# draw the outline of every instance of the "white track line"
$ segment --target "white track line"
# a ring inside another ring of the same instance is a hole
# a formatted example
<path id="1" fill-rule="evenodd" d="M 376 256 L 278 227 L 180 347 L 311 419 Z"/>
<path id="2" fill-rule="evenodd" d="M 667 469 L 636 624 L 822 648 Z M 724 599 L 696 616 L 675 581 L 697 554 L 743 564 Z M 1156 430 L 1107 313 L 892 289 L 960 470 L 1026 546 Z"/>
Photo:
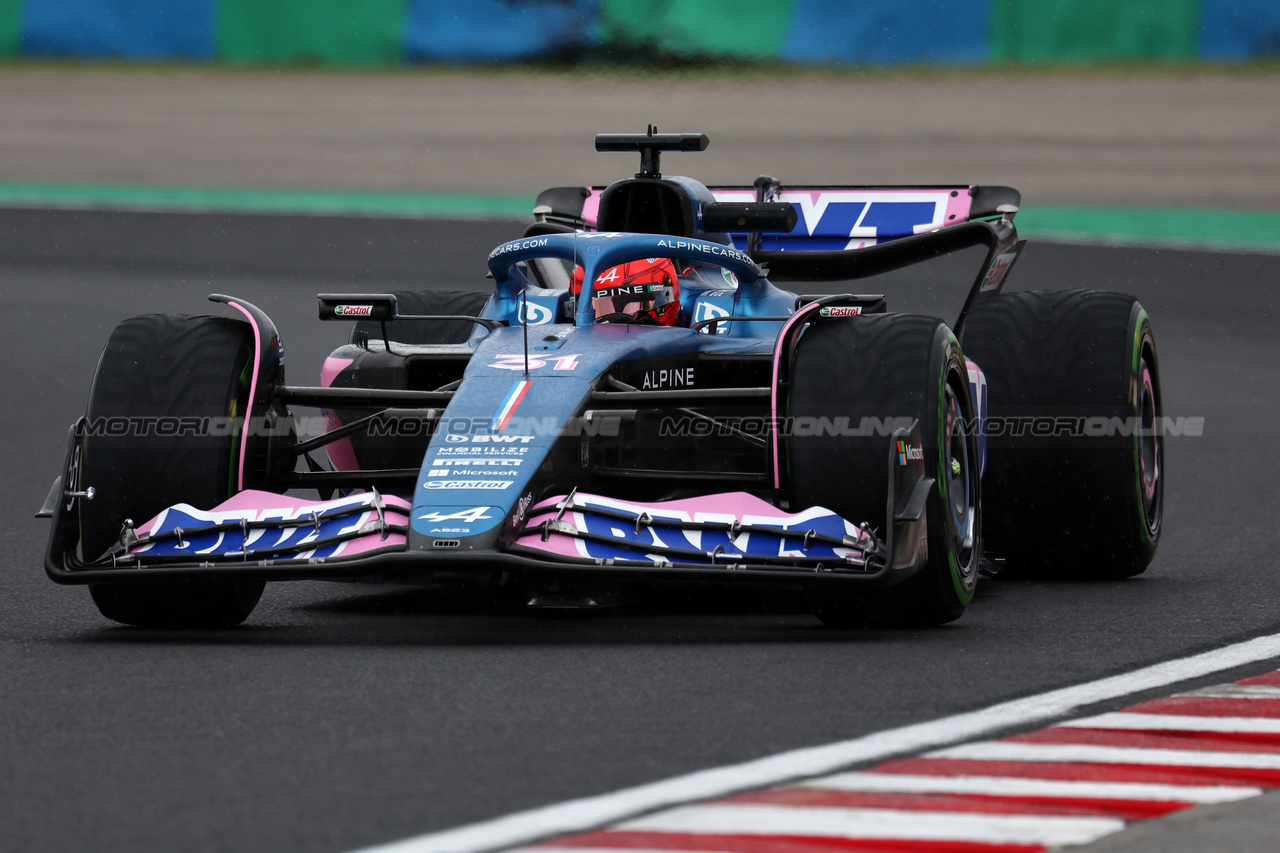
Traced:
<path id="1" fill-rule="evenodd" d="M 1258 734 L 1280 734 L 1280 718 L 1244 717 L 1212 717 L 1116 712 L 1059 723 L 1058 727 L 1122 730 L 1165 731 Z"/>
<path id="2" fill-rule="evenodd" d="M 1238 684 L 1228 684 L 1208 687 L 1198 690 L 1175 694 L 1175 698 L 1214 699 L 1275 700 L 1280 699 L 1280 686 L 1270 685 Z"/>
<path id="3" fill-rule="evenodd" d="M 1280 634 L 1274 634 L 1211 651 L 937 720 L 897 728 L 846 741 L 785 752 L 734 765 L 708 769 L 615 792 L 568 801 L 366 849 L 368 853 L 476 853 L 528 843 L 555 836 L 588 830 L 663 808 L 771 786 L 839 770 L 851 765 L 885 759 L 983 736 L 1003 729 L 1026 727 L 1069 715 L 1079 708 L 1280 656 Z"/>
<path id="4" fill-rule="evenodd" d="M 849 772 L 803 782 L 800 788 L 848 792 L 909 793 L 927 793 L 971 795 L 1174 802 L 1209 804 L 1231 802 L 1263 794 L 1262 788 L 1248 786 L 1212 785 L 1203 786 L 1144 783 L 1060 780 L 1014 777 L 968 776 L 937 776 L 868 772 Z"/>
<path id="5" fill-rule="evenodd" d="M 963 745 L 928 753 L 926 757 L 969 760 L 1033 762 L 1055 762 L 1232 768 L 1280 770 L 1280 753 L 1220 752 L 1174 749 L 1160 749 L 1069 744 L 1055 744 L 990 741 Z"/>
<path id="6" fill-rule="evenodd" d="M 620 831 L 692 834 L 897 839 L 1003 844 L 1037 844 L 1049 846 L 1084 844 L 1123 829 L 1126 821 L 1117 818 L 1008 815 L 937 811 L 730 804 L 711 804 L 677 808 L 624 823 L 615 828 Z"/>
<path id="7" fill-rule="evenodd" d="M 687 846 L 683 846 L 678 850 L 655 848 L 627 848 L 573 847 L 539 846 L 535 848 L 520 848 L 510 853 L 723 853 L 723 850 L 716 850 L 714 844 L 709 843 L 708 847 L 704 849 L 697 849 Z"/>

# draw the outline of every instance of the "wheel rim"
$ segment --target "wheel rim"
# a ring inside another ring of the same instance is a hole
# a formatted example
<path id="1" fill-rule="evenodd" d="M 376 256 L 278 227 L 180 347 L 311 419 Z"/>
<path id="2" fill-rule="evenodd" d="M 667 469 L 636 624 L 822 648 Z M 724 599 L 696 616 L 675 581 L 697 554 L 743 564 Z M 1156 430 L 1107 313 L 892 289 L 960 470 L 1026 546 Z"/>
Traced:
<path id="1" fill-rule="evenodd" d="M 945 389 L 944 412 L 944 433 L 946 452 L 943 458 L 946 470 L 939 472 L 946 485 L 946 505 L 951 514 L 953 546 L 961 569 L 967 570 L 972 561 L 976 534 L 975 489 L 967 423 L 955 387 L 949 382 Z"/>
<path id="2" fill-rule="evenodd" d="M 1144 518 L 1149 533 L 1153 533 L 1159 528 L 1161 509 L 1161 439 L 1159 425 L 1160 407 L 1153 374 L 1148 358 L 1149 354 L 1144 348 L 1138 367 L 1139 385 L 1138 410 L 1140 421 L 1138 433 L 1137 451 Z"/>

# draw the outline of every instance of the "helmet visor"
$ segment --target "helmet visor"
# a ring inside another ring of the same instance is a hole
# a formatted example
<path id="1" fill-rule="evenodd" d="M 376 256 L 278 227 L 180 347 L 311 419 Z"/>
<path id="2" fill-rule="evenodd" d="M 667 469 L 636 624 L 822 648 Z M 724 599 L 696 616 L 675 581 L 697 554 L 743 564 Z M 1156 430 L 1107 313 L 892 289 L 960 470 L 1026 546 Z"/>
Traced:
<path id="1" fill-rule="evenodd" d="M 658 283 L 644 283 L 596 291 L 597 295 L 591 300 L 596 319 L 616 314 L 622 314 L 633 316 L 655 309 L 674 300 L 674 291 L 671 286 Z"/>

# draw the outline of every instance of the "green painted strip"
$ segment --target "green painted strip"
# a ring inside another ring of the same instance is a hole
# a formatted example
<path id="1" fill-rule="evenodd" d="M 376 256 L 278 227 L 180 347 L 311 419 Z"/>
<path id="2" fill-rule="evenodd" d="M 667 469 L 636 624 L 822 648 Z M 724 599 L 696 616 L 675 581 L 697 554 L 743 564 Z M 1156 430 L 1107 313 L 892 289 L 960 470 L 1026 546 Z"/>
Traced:
<path id="1" fill-rule="evenodd" d="M 402 35 L 405 0 L 220 0 L 217 7 L 217 57 L 233 64 L 251 64 L 318 63 L 324 65 L 384 65 L 398 63 L 402 58 Z"/>
<path id="2" fill-rule="evenodd" d="M 92 184 L 80 185 L 22 183 L 0 183 L 0 207 L 19 207 L 407 217 L 447 217 L 469 219 L 530 219 L 535 195 L 387 193 L 266 190 L 224 188 L 148 187 Z M 1016 215 L 1019 233 L 1028 238 L 1094 243 L 1145 244 L 1249 250 L 1280 251 L 1280 212 L 1165 208 L 1097 208 L 1078 206 L 1026 207 Z"/>
<path id="3" fill-rule="evenodd" d="M 450 217 L 483 219 L 530 219 L 536 196 L 460 194 L 414 194 L 234 189 L 210 188 L 0 183 L 0 206 L 144 210 L 201 211 L 411 217 Z"/>
<path id="4" fill-rule="evenodd" d="M 685 56 L 720 56 L 749 61 L 769 60 L 778 58 L 792 17 L 793 0 L 647 0 L 602 0 L 599 24 L 601 42 L 609 46 L 628 49 L 649 48 L 657 52 Z"/>
<path id="5" fill-rule="evenodd" d="M 18 54 L 19 46 L 22 0 L 0 0 L 0 56 L 14 56 Z"/>
<path id="6" fill-rule="evenodd" d="M 1019 233 L 1029 238 L 1053 239 L 1095 243 L 1140 244 L 1271 251 L 1280 250 L 1280 212 L 1200 209 L 1064 207 L 1028 207 L 1019 212 L 1016 218 Z"/>
<path id="7" fill-rule="evenodd" d="M 1201 0 L 993 0 L 989 48 L 991 60 L 1033 63 L 1155 60 L 1162 61 L 1186 61 L 1197 57 L 1200 22 Z"/>

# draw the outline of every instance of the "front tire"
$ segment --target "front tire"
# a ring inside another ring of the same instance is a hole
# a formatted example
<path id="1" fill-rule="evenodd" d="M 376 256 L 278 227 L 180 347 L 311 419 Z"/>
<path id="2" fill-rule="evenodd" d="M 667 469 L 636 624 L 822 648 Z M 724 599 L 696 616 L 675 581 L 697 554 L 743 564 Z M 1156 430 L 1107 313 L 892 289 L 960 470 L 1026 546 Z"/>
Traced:
<path id="1" fill-rule="evenodd" d="M 91 390 L 87 414 L 90 423 L 126 425 L 127 429 L 91 431 L 84 440 L 80 482 L 95 487 L 95 500 L 80 502 L 81 560 L 95 561 L 117 542 L 126 518 L 140 525 L 166 508 L 181 502 L 208 510 L 237 492 L 240 429 L 208 429 L 165 436 L 157 423 L 245 417 L 250 373 L 253 367 L 253 333 L 248 323 L 223 318 L 175 315 L 147 315 L 127 319 L 114 329 L 100 358 Z M 265 585 L 262 581 L 220 580 L 90 584 L 90 594 L 103 616 L 116 622 L 147 628 L 223 628 L 242 623 L 256 606 Z"/>
<path id="2" fill-rule="evenodd" d="M 805 330 L 796 347 L 788 412 L 792 425 L 787 454 L 794 506 L 820 505 L 855 523 L 868 522 L 882 538 L 887 534 L 888 470 L 891 435 L 877 425 L 915 422 L 924 452 L 925 476 L 936 478 L 925 506 L 928 554 L 924 566 L 908 579 L 886 588 L 863 592 L 815 586 L 809 597 L 816 613 L 825 624 L 836 626 L 910 627 L 942 624 L 958 619 L 973 597 L 982 549 L 981 500 L 973 404 L 964 360 L 957 340 L 945 324 L 934 318 L 913 315 L 887 314 L 818 323 Z M 821 435 L 822 417 L 834 424 L 846 417 L 848 426 L 869 434 L 848 436 Z M 820 434 L 800 435 L 798 418 L 812 418 Z"/>

